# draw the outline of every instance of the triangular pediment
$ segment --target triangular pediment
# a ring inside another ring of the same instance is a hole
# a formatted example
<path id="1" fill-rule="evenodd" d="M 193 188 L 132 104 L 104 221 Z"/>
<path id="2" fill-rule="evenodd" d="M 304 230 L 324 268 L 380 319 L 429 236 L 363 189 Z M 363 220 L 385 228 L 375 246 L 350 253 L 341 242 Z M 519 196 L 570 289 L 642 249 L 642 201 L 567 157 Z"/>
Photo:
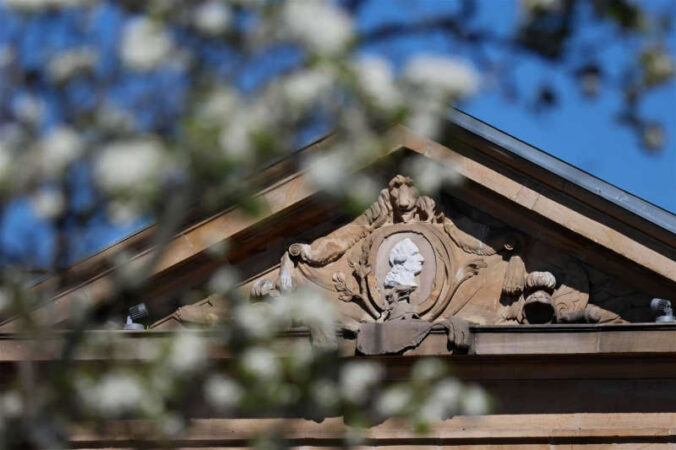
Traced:
<path id="1" fill-rule="evenodd" d="M 322 141 L 259 173 L 262 186 L 258 196 L 268 213 L 260 217 L 250 217 L 233 207 L 187 227 L 176 236 L 157 265 L 143 301 L 147 303 L 158 328 L 217 320 L 223 309 L 216 299 L 195 297 L 195 302 L 179 309 L 178 294 L 197 292 L 225 261 L 235 266 L 245 280 L 240 289 L 262 296 L 285 290 L 284 270 L 298 283 L 311 282 L 330 292 L 342 312 L 351 319 L 381 321 L 392 296 L 385 298 L 392 284 L 384 281 L 393 266 L 390 255 L 399 251 L 422 255 L 424 270 L 413 269 L 416 287 L 406 300 L 420 306 L 402 313 L 433 322 L 455 316 L 480 324 L 529 324 L 523 308 L 530 294 L 542 291 L 551 300 L 555 321 L 628 322 L 652 321 L 654 317 L 648 306 L 653 297 L 670 298 L 676 290 L 676 222 L 674 216 L 620 191 L 476 120 L 461 115 L 448 122 L 444 137 L 434 141 L 397 126 L 387 132 L 389 147 L 364 170 L 375 172 L 383 184 L 381 195 L 361 216 L 348 216 L 318 192 L 293 162 L 300 154 L 322 153 Z M 109 256 L 122 250 L 135 252 L 134 264 L 153 257 L 146 238 L 152 234 L 152 227 L 77 265 L 66 273 L 70 284 L 35 312 L 39 319 L 56 325 L 66 323 L 77 301 L 98 302 L 105 298 L 116 279 Z M 451 164 L 464 182 L 447 187 L 430 199 L 420 192 L 415 199 L 417 209 L 409 218 L 396 217 L 396 185 L 414 188 L 417 180 L 407 178 L 412 158 L 426 158 L 435 164 Z M 17 323 L 8 317 L 0 326 L 0 331 L 19 332 Z M 390 207 L 387 218 L 373 219 L 376 210 Z M 229 242 L 227 255 L 217 255 L 213 249 Z M 56 284 L 55 280 L 47 280 L 36 289 L 48 289 Z M 340 252 L 321 254 L 326 248 L 338 245 Z M 367 267 L 355 268 L 361 258 Z M 295 242 L 305 246 L 290 248 Z"/>

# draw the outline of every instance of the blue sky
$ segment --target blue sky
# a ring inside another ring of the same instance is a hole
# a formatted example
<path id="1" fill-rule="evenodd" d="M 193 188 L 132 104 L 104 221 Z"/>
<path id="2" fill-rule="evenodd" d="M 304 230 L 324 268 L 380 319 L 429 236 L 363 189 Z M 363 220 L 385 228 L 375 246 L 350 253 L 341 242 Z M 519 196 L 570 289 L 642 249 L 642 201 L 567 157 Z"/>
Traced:
<path id="1" fill-rule="evenodd" d="M 571 164 L 665 209 L 676 213 L 676 85 L 674 81 L 655 90 L 646 97 L 641 108 L 649 117 L 660 120 L 666 128 L 666 145 L 661 151 L 650 153 L 643 148 L 634 132 L 616 121 L 622 98 L 619 89 L 603 88 L 595 99 L 584 98 L 571 75 L 571 67 L 547 63 L 520 53 L 513 62 L 513 76 L 520 94 L 517 100 L 508 100 L 496 87 L 500 81 L 483 78 L 483 88 L 477 96 L 459 105 L 460 109 Z M 100 10 L 90 35 L 71 35 L 69 24 L 79 20 L 77 14 L 66 14 L 58 20 L 45 20 L 32 24 L 29 30 L 20 31 L 21 23 L 0 14 L 0 42 L 22 34 L 20 53 L 27 66 L 40 66 L 42 53 L 54 48 L 63 48 L 85 41 L 93 42 L 105 52 L 97 70 L 102 74 L 120 69 L 115 57 L 115 44 L 123 18 L 111 3 Z M 115 88 L 115 98 L 134 111 L 142 110 L 148 101 L 167 114 L 176 114 L 181 102 L 180 91 L 185 79 L 176 71 L 166 71 L 153 77 L 134 75 L 125 76 Z M 411 55 L 421 53 L 439 53 L 470 60 L 475 56 L 470 49 L 440 33 L 426 33 L 365 46 L 362 52 L 387 56 L 399 70 Z M 29 206 L 24 202 L 17 202 L 10 207 L 0 234 L 6 248 L 23 248 L 25 252 L 36 254 L 37 261 L 47 261 L 50 249 L 49 229 L 33 217 Z M 356 22 L 361 29 L 384 23 L 403 22 L 415 17 L 434 17 L 445 11 L 453 11 L 460 2 L 429 0 L 372 0 L 367 2 Z M 519 18 L 518 0 L 481 0 L 475 22 L 501 34 L 513 32 Z M 635 54 L 637 42 L 615 39 L 612 28 L 590 28 L 582 38 L 604 42 L 599 55 L 604 66 L 610 74 Z M 138 229 L 141 222 L 118 228 L 102 220 L 84 233 L 76 251 L 81 256 L 105 247 Z M 557 106 L 536 114 L 530 104 L 536 89 L 545 82 L 552 83 L 561 94 Z M 244 86 L 258 82 L 266 73 L 295 60 L 295 55 L 290 54 L 272 59 L 264 56 L 265 62 L 260 68 L 248 72 L 241 81 Z M 203 48 L 203 57 L 217 61 L 225 67 L 238 64 L 233 56 L 213 48 Z M 75 85 L 72 93 L 75 98 L 88 97 L 88 86 Z M 648 8 L 656 8 L 674 0 L 653 0 L 641 3 Z M 676 53 L 676 30 L 669 37 L 669 52 Z M 141 121 L 151 127 L 153 114 L 139 115 Z M 572 55 L 572 63 L 583 61 L 584 55 Z M 59 111 L 50 109 L 49 114 L 58 121 Z"/>
<path id="2" fill-rule="evenodd" d="M 651 118 L 660 120 L 666 128 L 666 145 L 661 151 L 650 153 L 644 149 L 635 133 L 629 128 L 618 123 L 616 117 L 622 104 L 622 95 L 618 89 L 605 88 L 593 99 L 585 98 L 564 67 L 558 64 L 546 64 L 535 58 L 522 57 L 515 61 L 515 79 L 521 95 L 520 100 L 510 101 L 495 89 L 490 90 L 491 80 L 484 80 L 485 91 L 460 105 L 460 109 L 589 173 L 676 214 L 676 83 L 672 81 L 647 95 L 641 109 Z M 422 1 L 415 6 L 404 0 L 395 0 L 388 2 L 372 2 L 361 18 L 361 26 L 371 26 L 380 22 L 404 20 L 413 15 L 432 16 L 442 10 L 452 10 L 457 7 L 457 2 Z M 374 46 L 367 51 L 386 54 L 400 66 L 412 54 L 420 52 L 436 52 L 456 54 L 471 58 L 466 49 L 448 40 L 440 32 L 383 45 Z M 510 0 L 481 1 L 477 22 L 488 26 L 497 33 L 510 33 L 519 19 L 518 1 Z M 601 60 L 610 73 L 629 59 L 638 48 L 635 42 L 611 39 L 600 54 Z M 557 105 L 550 110 L 536 114 L 528 105 L 535 89 L 545 81 L 552 82 L 562 94 Z M 613 29 L 591 29 L 584 38 L 609 41 L 613 36 Z M 640 4 L 648 9 L 663 6 L 672 0 L 652 0 Z M 669 40 L 669 49 L 672 55 L 676 54 L 676 30 L 672 30 Z"/>

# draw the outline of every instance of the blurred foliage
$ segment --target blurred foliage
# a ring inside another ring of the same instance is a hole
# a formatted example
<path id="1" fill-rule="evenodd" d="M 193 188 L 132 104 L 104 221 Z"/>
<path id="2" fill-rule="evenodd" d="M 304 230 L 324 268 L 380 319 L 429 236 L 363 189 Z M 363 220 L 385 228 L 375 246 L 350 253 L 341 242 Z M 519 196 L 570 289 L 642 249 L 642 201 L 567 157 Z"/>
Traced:
<path id="1" fill-rule="evenodd" d="M 226 243 L 216 241 L 209 255 L 226 267 L 215 274 L 210 285 L 185 294 L 182 304 L 216 294 L 231 307 L 232 317 L 215 328 L 209 340 L 234 355 L 231 367 L 221 367 L 208 358 L 206 341 L 201 333 L 184 331 L 168 341 L 140 349 L 148 364 L 128 365 L 113 359 L 95 367 L 71 363 L 79 351 L 115 352 L 117 332 L 91 329 L 120 330 L 126 309 L 137 303 L 169 241 L 183 224 L 234 204 L 250 215 L 265 213 L 266 205 L 252 197 L 261 184 L 255 175 L 261 167 L 290 156 L 309 179 L 353 215 L 375 200 L 380 184 L 356 170 L 380 152 L 382 128 L 399 121 L 433 138 L 449 106 L 487 89 L 501 89 L 509 98 L 518 96 L 510 75 L 521 58 L 534 58 L 558 65 L 578 83 L 583 94 L 593 98 L 603 89 L 617 89 L 624 93 L 621 121 L 636 130 L 648 149 L 659 149 L 664 143 L 663 125 L 640 115 L 643 95 L 673 79 L 674 65 L 666 40 L 674 10 L 657 11 L 627 0 L 521 0 L 516 27 L 503 35 L 473 19 L 491 3 L 462 0 L 453 11 L 364 26 L 357 20 L 372 0 L 321 1 L 214 0 L 180 1 L 4 0 L 0 12 L 0 196 L 5 217 L 17 202 L 28 203 L 49 229 L 49 260 L 40 259 L 28 242 L 1 249 L 0 318 L 17 320 L 34 339 L 36 352 L 54 336 L 33 311 L 72 284 L 65 269 L 81 254 L 83 237 L 91 229 L 105 225 L 155 221 L 150 259 L 140 262 L 128 253 L 110 255 L 114 288 L 104 300 L 92 303 L 85 298 L 74 306 L 61 357 L 45 377 L 30 361 L 20 365 L 15 380 L 0 387 L 0 430 L 3 448 L 67 447 L 67 428 L 74 421 L 143 418 L 155 421 L 168 440 L 181 435 L 191 414 L 205 411 L 226 416 L 267 412 L 318 419 L 338 414 L 359 430 L 392 416 L 407 418 L 413 429 L 424 432 L 436 421 L 457 413 L 481 414 L 490 404 L 484 391 L 455 381 L 441 362 L 426 359 L 416 364 L 408 382 L 383 384 L 383 368 L 371 361 L 341 361 L 334 348 L 303 346 L 279 353 L 275 339 L 291 325 L 325 328 L 325 335 L 334 335 L 336 318 L 318 293 L 299 292 L 262 305 L 252 304 L 235 289 L 237 278 L 225 262 Z M 399 68 L 386 58 L 367 51 L 372 45 L 438 32 L 463 48 L 458 54 L 415 54 Z M 601 56 L 604 43 L 589 43 L 585 31 L 602 29 L 612 40 L 627 41 L 637 51 L 626 67 L 606 67 Z M 300 158 L 293 151 L 331 130 L 336 136 L 320 157 Z M 454 175 L 453 168 L 420 167 L 420 178 L 431 192 Z M 551 83 L 535 87 L 536 109 L 555 108 L 561 95 Z M 262 446 L 283 437 L 283 430 L 274 430 L 259 439 Z M 53 279 L 35 289 L 36 269 Z M 346 445 L 359 441 L 346 436 Z"/>

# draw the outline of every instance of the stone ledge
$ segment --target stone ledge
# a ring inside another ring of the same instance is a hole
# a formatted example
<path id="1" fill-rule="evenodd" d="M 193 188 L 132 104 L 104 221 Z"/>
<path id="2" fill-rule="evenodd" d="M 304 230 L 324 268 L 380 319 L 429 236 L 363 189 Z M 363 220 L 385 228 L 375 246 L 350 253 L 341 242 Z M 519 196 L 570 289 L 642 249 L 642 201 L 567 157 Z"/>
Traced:
<path id="1" fill-rule="evenodd" d="M 454 359 L 471 359 L 477 356 L 488 357 L 494 356 L 581 355 L 676 355 L 676 324 L 648 324 L 578 325 L 471 326 L 474 341 L 469 355 L 451 355 L 447 347 L 447 339 L 444 330 L 435 330 L 416 348 L 387 358 L 404 358 L 408 356 L 450 356 Z M 115 343 L 113 350 L 104 354 L 93 350 L 82 350 L 75 356 L 75 360 L 122 359 L 142 360 L 153 358 L 155 345 L 168 341 L 175 332 L 169 331 L 92 331 L 86 332 L 95 340 L 114 339 Z M 48 361 L 58 359 L 63 344 L 68 335 L 67 331 L 55 331 L 38 339 L 26 334 L 0 333 L 0 362 L 11 362 L 25 360 L 37 360 Z M 275 344 L 282 353 L 293 342 L 303 341 L 310 345 L 307 329 L 293 329 L 280 336 Z M 209 356 L 214 359 L 226 359 L 230 356 L 217 345 L 218 330 L 191 330 L 190 332 L 215 343 L 209 347 Z M 343 357 L 355 356 L 355 340 L 339 337 L 339 352 Z"/>
<path id="2" fill-rule="evenodd" d="M 599 414 L 576 413 L 537 415 L 528 414 L 512 415 L 491 415 L 475 417 L 457 416 L 437 424 L 428 434 L 416 434 L 399 421 L 389 420 L 364 432 L 365 445 L 390 445 L 394 443 L 399 446 L 440 445 L 480 445 L 484 446 L 501 445 L 518 446 L 526 444 L 561 445 L 581 444 L 654 443 L 666 444 L 675 442 L 676 413 L 621 413 Z M 251 435 L 275 429 L 283 429 L 286 438 L 293 445 L 307 445 L 326 447 L 338 445 L 349 429 L 340 418 L 329 418 L 320 423 L 302 419 L 287 418 L 227 419 L 191 419 L 185 434 L 172 438 L 172 444 L 180 446 L 244 446 Z M 152 423 L 141 421 L 117 421 L 108 423 L 99 429 L 83 424 L 73 426 L 71 432 L 71 443 L 76 447 L 105 445 L 115 447 L 162 442 Z"/>

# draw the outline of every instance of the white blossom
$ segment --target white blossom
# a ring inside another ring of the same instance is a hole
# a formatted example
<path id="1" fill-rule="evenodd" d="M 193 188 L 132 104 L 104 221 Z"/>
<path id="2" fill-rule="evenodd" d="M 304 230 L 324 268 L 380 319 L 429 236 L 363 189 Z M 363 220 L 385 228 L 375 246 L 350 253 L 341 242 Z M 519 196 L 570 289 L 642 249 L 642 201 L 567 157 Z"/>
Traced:
<path id="1" fill-rule="evenodd" d="M 340 377 L 340 388 L 342 396 L 353 403 L 363 403 L 366 399 L 371 388 L 379 382 L 382 376 L 382 368 L 374 362 L 357 361 L 353 361 L 344 365 L 341 370 Z"/>
<path id="2" fill-rule="evenodd" d="M 11 303 L 10 294 L 9 296 L 8 292 L 6 288 L 0 288 L 0 312 L 10 307 Z"/>
<path id="3" fill-rule="evenodd" d="M 333 151 L 333 152 L 321 155 L 313 155 L 306 159 L 303 164 L 303 168 L 307 173 L 308 178 L 311 183 L 318 188 L 332 193 L 336 193 L 345 188 L 347 183 L 346 176 L 350 171 L 344 153 L 340 151 Z"/>
<path id="4" fill-rule="evenodd" d="M 470 415 L 478 415 L 485 414 L 489 408 L 489 400 L 487 395 L 484 390 L 477 386 L 471 386 L 466 389 L 462 398 L 462 403 L 464 412 Z"/>
<path id="5" fill-rule="evenodd" d="M 170 352 L 167 358 L 168 367 L 175 372 L 179 374 L 183 374 L 199 370 L 205 366 L 207 358 L 206 349 L 206 344 L 203 338 L 193 332 L 187 331 L 178 332 L 172 342 Z"/>
<path id="6" fill-rule="evenodd" d="M 277 355 L 269 349 L 261 347 L 253 347 L 245 351 L 241 358 L 241 367 L 249 374 L 264 380 L 273 380 L 279 376 L 281 367 Z"/>
<path id="7" fill-rule="evenodd" d="M 641 134 L 644 145 L 649 149 L 659 149 L 664 143 L 665 138 L 663 128 L 658 124 L 652 123 L 648 123 L 641 128 Z"/>
<path id="8" fill-rule="evenodd" d="M 223 154 L 226 158 L 244 163 L 251 160 L 254 155 L 255 149 L 253 139 L 256 133 L 263 132 L 270 129 L 273 118 L 271 110 L 272 106 L 268 105 L 261 101 L 240 110 L 232 117 L 232 119 L 222 130 L 219 137 L 219 144 Z"/>
<path id="9" fill-rule="evenodd" d="M 443 362 L 438 359 L 432 358 L 427 358 L 416 363 L 412 371 L 412 379 L 425 382 L 442 376 L 445 371 L 445 366 Z"/>
<path id="10" fill-rule="evenodd" d="M 216 0 L 210 0 L 197 6 L 193 13 L 193 23 L 198 30 L 206 35 L 212 36 L 223 33 L 229 25 L 231 18 L 230 10 L 222 1 Z"/>
<path id="11" fill-rule="evenodd" d="M 4 5 L 10 8 L 22 11 L 37 11 L 48 8 L 59 8 L 85 5 L 92 2 L 92 0 L 3 0 Z"/>
<path id="12" fill-rule="evenodd" d="M 251 303 L 245 302 L 237 307 L 234 311 L 233 317 L 236 322 L 245 332 L 254 337 L 263 338 L 271 336 L 283 327 L 282 325 L 286 320 L 285 316 L 280 318 L 277 311 L 276 315 L 268 305 L 259 303 Z"/>
<path id="13" fill-rule="evenodd" d="M 234 91 L 227 89 L 218 89 L 211 93 L 203 104 L 199 107 L 198 115 L 200 119 L 212 121 L 222 121 L 232 115 L 239 112 L 239 98 Z"/>
<path id="14" fill-rule="evenodd" d="M 349 198 L 356 202 L 356 204 L 366 207 L 370 205 L 377 197 L 380 190 L 380 187 L 373 178 L 367 175 L 356 175 L 351 177 L 348 184 L 349 188 L 348 195 L 349 193 Z"/>
<path id="15" fill-rule="evenodd" d="M 376 401 L 375 406 L 377 412 L 386 417 L 402 414 L 409 406 L 412 400 L 412 394 L 410 390 L 402 386 L 393 386 L 382 392 Z"/>
<path id="16" fill-rule="evenodd" d="M 366 57 L 357 61 L 355 68 L 356 75 L 361 88 L 369 99 L 377 106 L 384 109 L 393 109 L 400 105 L 402 100 L 401 95 L 394 82 L 394 78 L 391 66 L 385 59 L 377 57 Z"/>
<path id="17" fill-rule="evenodd" d="M 219 375 L 212 375 L 205 381 L 204 388 L 206 399 L 216 410 L 227 410 L 236 407 L 243 395 L 243 389 L 234 381 L 227 377 Z"/>
<path id="18" fill-rule="evenodd" d="M 0 418 L 11 418 L 20 416 L 23 412 L 24 408 L 23 401 L 18 391 L 14 390 L 10 390 L 3 393 L 0 397 Z"/>
<path id="19" fill-rule="evenodd" d="M 438 135 L 440 128 L 441 121 L 440 116 L 441 111 L 428 107 L 431 105 L 419 105 L 412 108 L 405 122 L 406 126 L 418 134 L 432 138 Z"/>
<path id="20" fill-rule="evenodd" d="M 115 224 L 121 225 L 130 223 L 138 219 L 140 212 L 138 208 L 139 206 L 132 201 L 128 200 L 112 200 L 107 203 L 106 208 L 106 212 L 109 219 Z"/>
<path id="21" fill-rule="evenodd" d="M 2 45 L 0 48 L 0 69 L 7 67 L 15 61 L 16 56 L 15 52 L 11 46 L 7 45 Z"/>
<path id="22" fill-rule="evenodd" d="M 231 267 L 223 267 L 214 273 L 211 278 L 209 284 L 210 290 L 215 293 L 222 294 L 228 293 L 230 291 L 235 287 L 238 281 L 238 275 Z"/>
<path id="23" fill-rule="evenodd" d="M 110 193 L 123 192 L 129 192 L 146 193 L 154 188 L 158 182 L 165 166 L 164 151 L 158 141 L 147 139 L 114 142 L 103 148 L 95 166 L 96 178 L 101 187 Z"/>
<path id="24" fill-rule="evenodd" d="M 284 295 L 276 299 L 272 304 L 272 310 L 275 317 L 292 319 L 317 331 L 327 336 L 335 333 L 334 329 L 336 320 L 335 311 L 332 303 L 326 300 L 320 292 L 316 290 L 306 289 L 299 289 L 295 291 Z"/>
<path id="25" fill-rule="evenodd" d="M 4 185 L 9 179 L 11 177 L 13 164 L 13 155 L 11 151 L 7 145 L 0 141 L 0 185 Z"/>
<path id="26" fill-rule="evenodd" d="M 65 199 L 63 195 L 59 190 L 43 188 L 39 190 L 31 196 L 31 204 L 36 214 L 40 217 L 49 220 L 53 219 L 59 215 L 63 210 L 65 206 Z"/>
<path id="27" fill-rule="evenodd" d="M 95 65 L 97 61 L 97 55 L 94 50 L 87 48 L 80 48 L 66 50 L 56 54 L 50 59 L 47 68 L 49 76 L 53 81 L 59 83 L 64 82 L 73 77 L 91 70 Z"/>
<path id="28" fill-rule="evenodd" d="M 63 126 L 53 129 L 42 138 L 39 145 L 41 165 L 44 173 L 50 176 L 58 175 L 72 162 L 82 154 L 83 148 L 83 144 L 77 132 L 71 128 L 66 126 Z"/>
<path id="29" fill-rule="evenodd" d="M 328 70 L 319 68 L 321 69 L 310 69 L 302 71 L 291 76 L 282 82 L 282 88 L 285 99 L 290 102 L 292 106 L 302 108 L 314 103 L 326 97 L 332 87 L 334 82 L 333 78 Z"/>
<path id="30" fill-rule="evenodd" d="M 115 105 L 109 102 L 107 102 L 97 109 L 96 114 L 97 123 L 102 129 L 117 132 L 131 131 L 134 127 L 134 117 L 130 113 Z"/>
<path id="31" fill-rule="evenodd" d="M 423 157 L 419 157 L 412 162 L 411 171 L 417 185 L 423 192 L 427 193 L 436 194 L 445 184 L 456 185 L 462 182 L 462 176 L 450 163 L 442 163 Z"/>
<path id="32" fill-rule="evenodd" d="M 169 56 L 173 48 L 173 43 L 170 35 L 163 25 L 146 17 L 140 17 L 129 22 L 124 29 L 121 44 L 120 52 L 123 63 L 131 69 L 143 71 L 153 69 L 164 63 Z"/>
<path id="33" fill-rule="evenodd" d="M 290 36 L 298 40 L 308 48 L 320 54 L 334 54 L 345 48 L 353 36 L 353 25 L 349 15 L 330 1 L 326 0 L 297 0 L 291 2 L 287 2 L 283 14 L 284 25 Z"/>
<path id="34" fill-rule="evenodd" d="M 432 422 L 445 419 L 456 413 L 458 409 L 458 405 L 460 401 L 462 392 L 462 385 L 456 380 L 450 379 L 446 379 L 437 383 L 432 390 L 429 396 L 418 412 L 418 419 L 427 422 Z"/>
<path id="35" fill-rule="evenodd" d="M 102 379 L 93 384 L 86 383 L 80 387 L 80 392 L 86 405 L 102 414 L 106 416 L 117 416 L 126 412 L 137 410 L 142 401 L 143 393 L 143 388 L 138 378 L 132 374 L 124 373 L 111 373 L 105 375 Z"/>
<path id="36" fill-rule="evenodd" d="M 328 379 L 320 378 L 312 383 L 310 390 L 311 395 L 314 401 L 320 406 L 326 409 L 334 408 L 338 404 L 339 396 L 339 392 L 335 383 Z"/>
<path id="37" fill-rule="evenodd" d="M 478 87 L 478 74 L 473 68 L 463 61 L 444 57 L 428 55 L 420 55 L 412 58 L 408 61 L 404 70 L 404 79 L 417 89 L 431 96 L 449 96 L 456 99 L 465 97 L 474 93 Z"/>
<path id="38" fill-rule="evenodd" d="M 32 95 L 25 94 L 20 96 L 15 102 L 13 106 L 13 112 L 19 120 L 32 124 L 38 123 L 43 117 L 45 110 L 45 106 L 42 100 Z"/>
<path id="39" fill-rule="evenodd" d="M 546 12 L 551 11 L 555 11 L 561 8 L 561 0 L 521 0 L 520 2 L 522 7 L 529 13 L 536 11 L 541 11 Z"/>

